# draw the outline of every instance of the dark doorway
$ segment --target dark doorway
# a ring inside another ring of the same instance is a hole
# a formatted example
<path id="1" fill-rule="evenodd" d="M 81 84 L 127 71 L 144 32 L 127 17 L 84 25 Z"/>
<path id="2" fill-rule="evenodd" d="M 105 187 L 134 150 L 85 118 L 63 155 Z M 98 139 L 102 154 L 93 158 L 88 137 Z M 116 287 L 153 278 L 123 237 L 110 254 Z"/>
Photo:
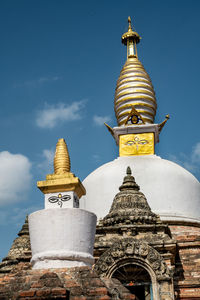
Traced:
<path id="1" fill-rule="evenodd" d="M 130 292 L 136 296 L 136 299 L 141 300 L 149 300 L 153 299 L 152 291 L 151 286 L 151 279 L 149 273 L 143 268 L 137 265 L 132 264 L 128 264 L 121 267 L 114 272 L 112 276 L 113 278 L 117 278 Z"/>

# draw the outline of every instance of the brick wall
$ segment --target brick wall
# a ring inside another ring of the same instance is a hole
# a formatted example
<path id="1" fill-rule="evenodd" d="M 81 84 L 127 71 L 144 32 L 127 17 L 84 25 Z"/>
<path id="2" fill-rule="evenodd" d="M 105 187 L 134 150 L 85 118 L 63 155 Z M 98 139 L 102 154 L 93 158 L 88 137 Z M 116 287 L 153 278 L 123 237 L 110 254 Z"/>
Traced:
<path id="1" fill-rule="evenodd" d="M 173 237 L 177 240 L 177 252 L 175 266 L 175 274 L 174 278 L 175 294 L 177 299 L 181 299 L 188 300 L 200 299 L 200 227 L 191 226 L 187 225 L 183 226 L 175 225 L 170 225 L 170 229 Z"/>
<path id="2" fill-rule="evenodd" d="M 98 276 L 94 271 L 87 267 L 64 269 L 34 270 L 29 269 L 27 264 L 20 264 L 13 272 L 6 275 L 0 275 L 0 300 L 12 300 L 16 299 L 20 300 L 53 299 L 62 300 L 60 299 L 81 300 L 86 300 L 95 299 L 104 300 L 115 299 L 112 293 L 116 293 L 116 287 L 119 291 L 117 299 L 130 299 L 134 300 L 135 296 L 130 294 L 128 290 L 122 286 L 120 287 L 121 283 L 119 282 L 115 285 L 115 289 L 111 290 Z M 26 266 L 28 270 L 25 270 Z"/>

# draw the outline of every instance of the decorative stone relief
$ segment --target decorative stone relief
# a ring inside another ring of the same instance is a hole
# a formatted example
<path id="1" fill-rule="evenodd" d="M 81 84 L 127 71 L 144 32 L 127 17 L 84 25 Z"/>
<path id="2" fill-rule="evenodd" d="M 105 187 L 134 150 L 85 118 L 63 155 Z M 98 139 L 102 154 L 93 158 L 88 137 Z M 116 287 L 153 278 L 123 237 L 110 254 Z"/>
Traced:
<path id="1" fill-rule="evenodd" d="M 103 253 L 100 257 L 95 266 L 95 270 L 101 275 L 106 277 L 111 275 L 112 271 L 115 267 L 120 266 L 120 261 L 124 261 L 127 260 L 127 262 L 133 258 L 143 264 L 148 266 L 149 268 L 153 270 L 156 276 L 157 280 L 161 280 L 170 279 L 172 275 L 171 275 L 169 270 L 165 262 L 160 254 L 153 248 L 144 242 L 138 241 L 132 238 L 128 238 L 117 242 L 113 244 L 113 246 Z"/>

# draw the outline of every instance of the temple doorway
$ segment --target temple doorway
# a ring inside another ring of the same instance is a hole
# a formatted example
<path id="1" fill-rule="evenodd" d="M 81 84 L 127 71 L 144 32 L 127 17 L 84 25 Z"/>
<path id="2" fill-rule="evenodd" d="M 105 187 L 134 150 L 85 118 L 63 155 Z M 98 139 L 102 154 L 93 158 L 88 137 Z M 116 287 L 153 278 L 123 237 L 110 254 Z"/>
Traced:
<path id="1" fill-rule="evenodd" d="M 120 267 L 113 273 L 112 278 L 115 278 L 119 280 L 131 293 L 135 295 L 137 300 L 153 300 L 152 284 L 150 275 L 149 274 L 144 268 L 135 264 L 128 264 Z"/>

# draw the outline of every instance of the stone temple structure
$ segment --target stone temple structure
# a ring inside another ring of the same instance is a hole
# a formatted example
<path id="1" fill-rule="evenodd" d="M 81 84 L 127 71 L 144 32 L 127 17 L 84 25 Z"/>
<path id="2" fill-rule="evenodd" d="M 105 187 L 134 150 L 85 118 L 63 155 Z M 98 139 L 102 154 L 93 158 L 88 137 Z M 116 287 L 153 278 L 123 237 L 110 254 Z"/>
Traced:
<path id="1" fill-rule="evenodd" d="M 160 124 L 154 124 L 157 104 L 154 90 L 149 76 L 138 58 L 137 45 L 140 41 L 140 35 L 132 29 L 130 17 L 128 31 L 122 35 L 122 42 L 127 48 L 127 60 L 121 71 L 116 87 L 114 105 L 118 125 L 113 128 L 105 124 L 119 148 L 119 157 L 97 169 L 87 176 L 83 183 L 70 171 L 70 160 L 65 140 L 61 139 L 57 142 L 54 164 L 54 174 L 47 175 L 46 180 L 38 182 L 38 187 L 44 194 L 44 209 L 33 213 L 27 218 L 9 252 L 0 265 L 0 299 L 103 299 L 172 300 L 178 299 L 191 300 L 200 299 L 200 183 L 193 175 L 177 164 L 159 157 L 155 153 L 155 144 L 159 142 L 159 135 L 169 116 Z M 59 231 L 60 225 L 65 230 Z"/>

